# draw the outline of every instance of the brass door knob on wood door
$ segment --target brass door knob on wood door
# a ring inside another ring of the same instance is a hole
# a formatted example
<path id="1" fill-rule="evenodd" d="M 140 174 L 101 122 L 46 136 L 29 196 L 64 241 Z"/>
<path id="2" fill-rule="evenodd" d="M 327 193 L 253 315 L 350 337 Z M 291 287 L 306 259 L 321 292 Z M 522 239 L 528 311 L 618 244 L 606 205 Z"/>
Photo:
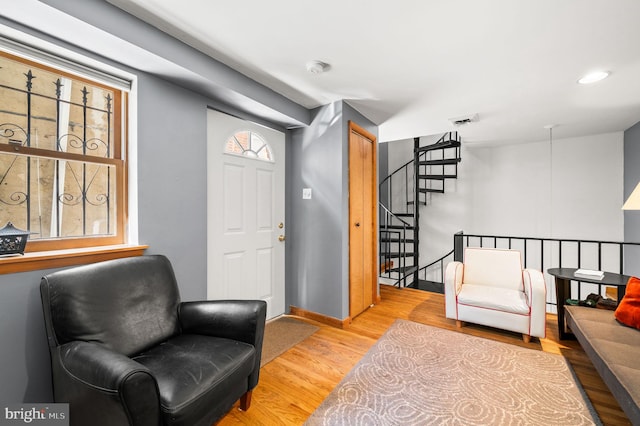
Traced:
<path id="1" fill-rule="evenodd" d="M 285 241 L 285 235 L 279 235 L 278 240 L 281 242 Z"/>

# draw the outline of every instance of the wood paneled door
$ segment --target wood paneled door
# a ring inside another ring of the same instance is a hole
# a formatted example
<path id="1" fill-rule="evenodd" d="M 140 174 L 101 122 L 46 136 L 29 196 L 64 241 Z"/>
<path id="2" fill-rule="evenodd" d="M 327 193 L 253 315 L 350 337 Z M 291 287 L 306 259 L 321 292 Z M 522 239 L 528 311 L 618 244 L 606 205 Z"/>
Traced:
<path id="1" fill-rule="evenodd" d="M 349 291 L 350 317 L 353 318 L 364 311 L 377 300 L 377 223 L 376 216 L 377 200 L 376 137 L 371 134 L 353 122 L 349 122 Z"/>

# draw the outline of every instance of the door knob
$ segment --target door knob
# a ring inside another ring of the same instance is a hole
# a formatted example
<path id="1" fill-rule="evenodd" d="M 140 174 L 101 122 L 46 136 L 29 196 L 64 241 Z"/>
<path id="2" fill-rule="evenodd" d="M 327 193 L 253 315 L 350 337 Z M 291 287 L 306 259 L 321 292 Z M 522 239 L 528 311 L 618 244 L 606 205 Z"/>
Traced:
<path id="1" fill-rule="evenodd" d="M 360 227 L 360 223 L 358 222 L 356 222 L 355 225 L 356 227 Z"/>
<path id="2" fill-rule="evenodd" d="M 279 235 L 278 240 L 281 242 L 285 241 L 285 235 L 281 235 L 283 234 Z"/>

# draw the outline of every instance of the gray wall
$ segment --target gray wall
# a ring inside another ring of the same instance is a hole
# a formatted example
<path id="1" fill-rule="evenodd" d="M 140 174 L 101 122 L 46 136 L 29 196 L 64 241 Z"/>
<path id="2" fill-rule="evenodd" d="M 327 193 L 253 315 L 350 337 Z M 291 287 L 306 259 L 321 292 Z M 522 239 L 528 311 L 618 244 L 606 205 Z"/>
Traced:
<path id="1" fill-rule="evenodd" d="M 203 299 L 206 295 L 206 164 L 206 116 L 207 100 L 194 93 L 148 75 L 139 75 L 139 141 L 138 145 L 139 211 L 139 243 L 149 245 L 148 254 L 164 253 L 173 262 L 183 300 Z M 3 343 L 0 348 L 0 402 L 52 402 L 48 351 L 44 332 L 42 312 L 38 288 L 40 277 L 50 271 L 37 271 L 0 276 L 0 333 Z"/>
<path id="2" fill-rule="evenodd" d="M 141 244 L 149 244 L 148 254 L 160 253 L 168 256 L 175 268 L 183 300 L 206 299 L 206 129 L 207 99 L 189 91 L 154 77 L 145 76 L 139 79 L 139 107 L 138 114 L 139 132 L 138 155 L 139 240 Z"/>
<path id="3" fill-rule="evenodd" d="M 94 52 L 86 51 L 16 22 L 0 17 L 0 24 L 11 27 L 137 75 L 138 79 L 138 145 L 138 213 L 139 243 L 150 245 L 147 254 L 160 253 L 168 256 L 174 266 L 183 301 L 206 298 L 206 112 L 210 106 L 265 124 L 265 119 L 248 116 L 242 108 L 229 107 L 225 99 L 214 99 L 155 76 L 100 57 Z M 36 271 L 25 273 L 0 275 L 0 403 L 29 402 L 51 402 L 52 398 L 50 369 L 38 286 L 41 276 L 51 271 Z M 99 13 L 102 6 L 112 7 L 106 3 L 92 0 L 95 18 L 104 21 L 108 15 Z M 202 65 L 202 57 L 185 47 L 185 59 L 180 65 L 188 68 L 190 54 Z M 278 95 L 273 102 L 284 110 L 282 98 Z M 268 99 L 272 92 L 265 89 L 261 99 Z M 224 79 L 233 79 L 233 74 L 225 70 Z M 91 42 L 83 37 L 76 37 L 78 42 Z M 254 94 L 261 91 L 255 85 L 251 87 Z M 34 15 L 25 14 L 25 22 Z M 238 74 L 238 82 L 247 78 Z"/>
<path id="4" fill-rule="evenodd" d="M 636 186 L 640 181 L 640 121 L 624 132 L 624 199 L 626 200 Z M 640 211 L 624 211 L 624 238 L 625 242 L 640 242 Z M 640 247 L 635 247 L 628 249 L 625 253 L 625 273 L 633 275 L 640 276 Z"/>
<path id="5" fill-rule="evenodd" d="M 286 289 L 287 306 L 291 305 L 333 317 L 342 319 L 342 264 L 343 260 L 341 226 L 342 218 L 341 205 L 343 172 L 342 167 L 342 101 L 312 110 L 312 122 L 308 128 L 295 129 L 291 133 L 291 141 L 287 151 L 286 189 L 287 193 L 286 220 L 288 226 L 286 249 L 286 282 L 291 284 Z M 302 200 L 302 188 L 312 188 L 312 199 Z"/>
<path id="6" fill-rule="evenodd" d="M 254 83 L 237 98 L 238 104 L 231 103 L 229 96 L 214 97 L 217 88 L 199 88 L 174 76 L 161 77 L 136 69 L 136 63 L 117 58 L 112 61 L 51 36 L 29 27 L 29 18 L 35 14 L 25 16 L 25 24 L 0 17 L 0 23 L 133 73 L 138 76 L 138 222 L 140 243 L 149 245 L 148 254 L 159 253 L 167 255 L 174 266 L 183 300 L 203 299 L 206 295 L 206 111 L 210 107 L 283 130 L 278 124 L 305 122 L 312 113 L 295 104 L 289 104 L 279 95 Z M 343 232 L 348 227 L 347 158 L 347 122 L 351 119 L 377 136 L 377 128 L 346 103 L 338 102 L 313 111 L 314 125 L 287 135 L 287 210 L 287 222 L 293 224 L 288 233 L 286 287 L 288 303 L 338 318 L 348 316 L 348 235 Z M 0 275 L 0 338 L 0 402 L 50 402 L 52 398 L 49 360 L 38 288 L 41 276 L 51 271 L 36 271 L 25 273 Z M 210 70 L 205 77 L 211 82 L 230 82 L 228 86 L 246 89 L 245 76 L 231 72 L 212 63 L 207 68 L 202 55 L 185 46 L 182 53 L 172 41 L 170 53 L 181 57 L 180 69 Z M 123 16 L 103 1 L 88 0 L 78 9 L 80 17 L 91 16 L 92 23 L 103 28 L 124 28 L 117 22 Z M 156 34 L 146 25 L 139 25 L 144 41 L 157 51 L 166 45 L 166 35 Z M 247 113 L 247 96 L 263 102 L 266 108 L 256 109 L 255 114 Z M 313 187 L 314 193 L 311 203 L 301 203 L 302 186 Z M 84 32 L 82 37 L 75 36 L 74 42 L 92 44 Z M 65 1 L 45 0 L 54 7 L 69 6 Z M 268 119 L 275 114 L 282 119 L 274 125 Z M 127 35 L 131 33 L 136 25 L 126 25 Z"/>
<path id="7" fill-rule="evenodd" d="M 286 260 L 287 304 L 342 320 L 349 316 L 348 284 L 349 280 L 348 255 L 348 121 L 353 121 L 377 136 L 377 127 L 342 100 L 313 110 L 311 126 L 293 130 L 287 153 L 287 220 L 289 226 L 287 235 Z M 302 200 L 302 188 L 312 188 L 312 200 Z"/>

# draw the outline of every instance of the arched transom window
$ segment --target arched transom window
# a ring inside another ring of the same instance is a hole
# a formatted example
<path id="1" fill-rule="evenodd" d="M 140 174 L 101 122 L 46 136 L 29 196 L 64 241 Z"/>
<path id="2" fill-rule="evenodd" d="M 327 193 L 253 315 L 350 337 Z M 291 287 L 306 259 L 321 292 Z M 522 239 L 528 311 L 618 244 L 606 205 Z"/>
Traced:
<path id="1" fill-rule="evenodd" d="M 237 132 L 227 140 L 225 147 L 225 153 L 244 156 L 250 158 L 266 161 L 273 161 L 273 156 L 271 148 L 261 135 L 251 131 L 247 130 Z"/>

